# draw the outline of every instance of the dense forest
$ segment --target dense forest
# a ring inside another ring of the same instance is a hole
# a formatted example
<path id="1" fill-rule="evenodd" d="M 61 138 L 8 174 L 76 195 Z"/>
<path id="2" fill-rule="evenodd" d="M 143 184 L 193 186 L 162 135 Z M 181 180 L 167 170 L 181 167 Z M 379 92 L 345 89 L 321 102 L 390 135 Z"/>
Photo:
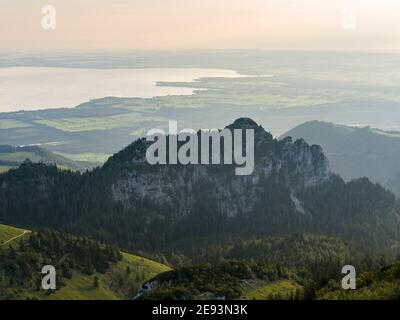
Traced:
<path id="1" fill-rule="evenodd" d="M 282 235 L 294 233 L 310 233 L 328 235 L 344 240 L 363 251 L 372 253 L 377 252 L 384 248 L 387 253 L 395 253 L 399 249 L 396 244 L 400 237 L 399 227 L 400 221 L 396 202 L 394 196 L 379 185 L 372 184 L 365 178 L 346 183 L 339 176 L 331 176 L 327 181 L 316 187 L 310 187 L 296 195 L 302 201 L 303 213 L 296 211 L 294 203 L 290 201 L 290 191 L 286 186 L 273 183 L 268 179 L 259 183 L 260 197 L 254 198 L 253 211 L 249 213 L 239 213 L 233 217 L 229 217 L 215 210 L 219 203 L 200 191 L 195 195 L 204 201 L 197 202 L 191 212 L 180 218 L 172 215 L 171 208 L 163 208 L 151 204 L 151 199 L 137 202 L 135 208 L 128 207 L 121 202 L 114 201 L 110 184 L 110 172 L 99 169 L 83 175 L 58 169 L 54 166 L 26 162 L 17 169 L 0 175 L 0 218 L 3 222 L 28 228 L 39 227 L 50 227 L 80 235 L 89 235 L 101 241 L 118 244 L 122 247 L 150 252 L 170 251 L 176 248 L 185 252 L 199 250 L 213 242 L 231 244 L 238 240 L 242 241 L 252 237 L 261 238 L 267 235 Z"/>
<path id="2" fill-rule="evenodd" d="M 357 279 L 357 290 L 343 290 L 338 272 L 336 277 L 322 280 L 308 277 L 294 269 L 284 268 L 280 266 L 258 261 L 228 261 L 216 265 L 200 264 L 182 268 L 160 274 L 144 284 L 135 299 L 170 300 L 203 299 L 253 299 L 284 300 L 315 300 L 379 299 L 396 300 L 400 298 L 400 263 L 382 267 L 385 261 L 372 259 L 367 257 L 365 261 L 359 261 L 362 265 L 366 260 L 372 265 L 363 265 L 372 271 L 361 271 Z"/>
<path id="3" fill-rule="evenodd" d="M 84 237 L 77 237 L 64 233 L 48 230 L 36 231 L 10 245 L 0 247 L 0 299 L 43 298 L 43 291 L 40 286 L 42 275 L 40 271 L 43 265 L 55 265 L 57 272 L 57 291 L 48 290 L 45 295 L 50 296 L 66 286 L 67 292 L 91 288 L 84 298 L 110 298 L 115 296 L 98 294 L 96 287 L 103 286 L 112 292 L 124 291 L 114 298 L 157 299 L 290 299 L 294 300 L 313 299 L 399 299 L 400 266 L 392 258 L 384 256 L 353 255 L 341 240 L 324 236 L 303 235 L 277 236 L 269 238 L 250 240 L 227 247 L 205 248 L 194 260 L 174 253 L 168 257 L 175 262 L 186 259 L 187 265 L 171 271 L 162 268 L 140 288 L 135 286 L 135 282 L 144 282 L 143 276 L 139 276 L 142 263 L 121 264 L 122 256 L 116 247 L 94 241 Z M 340 283 L 343 276 L 340 271 L 344 264 L 355 265 L 357 272 L 357 290 L 343 290 Z M 81 279 L 78 273 L 89 278 L 82 289 L 70 289 Z M 215 263 L 198 263 L 202 260 L 215 260 Z M 106 273 L 110 273 L 105 278 L 97 276 Z"/>
<path id="4" fill-rule="evenodd" d="M 307 145 L 303 140 L 292 141 L 289 137 L 278 141 L 250 119 L 238 119 L 230 128 L 255 128 L 255 170 L 251 176 L 235 176 L 233 165 L 193 165 L 151 166 L 145 162 L 145 153 L 148 143 L 143 139 L 139 139 L 109 159 L 104 166 L 83 174 L 59 169 L 55 166 L 25 161 L 19 168 L 0 175 L 0 222 L 28 228 L 49 227 L 79 235 L 88 235 L 101 241 L 118 244 L 122 247 L 154 253 L 175 248 L 180 243 L 184 244 L 183 251 L 196 250 L 213 241 L 231 243 L 236 240 L 297 233 L 321 234 L 342 239 L 363 252 L 376 253 L 384 250 L 392 254 L 397 253 L 400 236 L 400 223 L 399 206 L 393 194 L 378 184 L 374 184 L 365 178 L 354 180 L 346 183 L 342 178 L 329 172 L 327 162 L 320 147 Z"/>
<path id="5" fill-rule="evenodd" d="M 289 272 L 279 267 L 272 266 L 259 262 L 249 262 L 229 261 L 218 265 L 212 266 L 207 264 L 197 265 L 163 273 L 150 280 L 149 283 L 156 283 L 154 290 L 143 290 L 137 298 L 144 299 L 175 299 L 179 300 L 186 299 L 204 299 L 208 298 L 221 299 L 239 299 L 244 292 L 244 286 L 243 281 L 252 279 L 256 280 L 273 281 L 284 278 L 290 278 Z"/>
<path id="6" fill-rule="evenodd" d="M 145 162 L 145 153 L 148 143 L 143 139 L 139 139 L 109 159 L 103 167 L 82 173 L 59 169 L 55 166 L 25 161 L 19 168 L 0 175 L 0 222 L 31 229 L 49 228 L 73 234 L 79 237 L 86 236 L 162 262 L 177 268 L 171 275 L 178 280 L 180 270 L 190 270 L 200 264 L 202 268 L 191 271 L 204 273 L 206 278 L 232 263 L 252 269 L 252 279 L 258 283 L 280 281 L 297 291 L 296 297 L 311 297 L 331 279 L 338 279 L 342 265 L 349 264 L 356 266 L 358 272 L 376 272 L 393 261 L 400 251 L 400 206 L 394 195 L 380 185 L 363 178 L 346 182 L 339 176 L 329 172 L 327 161 L 320 146 L 310 146 L 302 140 L 292 141 L 289 137 L 278 141 L 249 119 L 240 119 L 228 128 L 255 128 L 255 170 L 251 176 L 235 176 L 233 165 L 193 165 L 151 166 Z M 82 252 L 78 257 L 72 252 L 55 250 L 55 244 L 68 251 L 68 246 L 57 243 L 52 231 L 40 236 L 45 238 L 56 262 L 63 256 L 62 267 L 67 278 L 70 259 L 81 272 L 102 272 L 118 257 L 117 250 L 84 242 L 83 248 L 91 247 L 91 253 Z M 238 297 L 244 294 L 228 271 L 229 290 L 221 290 L 227 296 Z M 8 259 L 14 261 L 5 270 L 18 270 L 18 279 L 34 279 L 30 269 L 15 266 L 18 260 Z M 264 278 L 255 271 L 260 266 L 264 268 L 279 268 L 281 276 L 275 279 Z M 23 242 L 21 252 L 36 250 L 32 244 Z M 186 284 L 179 279 L 176 295 Z M 184 294 L 192 297 L 198 294 L 193 288 Z M 307 293 L 298 292 L 299 286 Z M 39 256 L 31 261 L 37 263 Z"/>
<path id="7" fill-rule="evenodd" d="M 358 300 L 362 299 L 379 300 L 400 300 L 400 262 L 396 263 L 383 267 L 380 270 L 362 273 L 357 279 L 357 290 L 342 290 L 339 281 L 330 280 L 327 284 L 321 286 L 314 291 L 314 299 L 323 299 Z"/>

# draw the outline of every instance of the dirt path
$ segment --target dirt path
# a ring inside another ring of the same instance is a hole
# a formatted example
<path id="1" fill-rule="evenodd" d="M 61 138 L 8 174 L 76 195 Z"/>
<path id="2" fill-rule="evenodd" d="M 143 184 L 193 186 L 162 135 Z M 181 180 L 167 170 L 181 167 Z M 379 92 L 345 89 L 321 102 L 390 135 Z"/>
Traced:
<path id="1" fill-rule="evenodd" d="M 23 236 L 27 233 L 28 233 L 32 232 L 28 230 L 24 230 L 22 234 L 16 236 L 8 240 L 3 243 L 0 244 L 0 246 L 3 246 Z"/>

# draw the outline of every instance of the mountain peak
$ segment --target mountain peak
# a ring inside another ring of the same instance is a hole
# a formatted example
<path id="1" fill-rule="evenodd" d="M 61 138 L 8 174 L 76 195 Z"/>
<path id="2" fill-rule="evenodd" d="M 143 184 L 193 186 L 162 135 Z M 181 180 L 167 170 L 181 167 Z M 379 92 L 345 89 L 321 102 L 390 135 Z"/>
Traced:
<path id="1" fill-rule="evenodd" d="M 271 142 L 273 140 L 273 136 L 268 132 L 260 125 L 250 118 L 244 117 L 242 117 L 237 119 L 232 123 L 225 128 L 232 130 L 237 129 L 247 130 L 245 129 L 253 129 L 255 134 L 255 145 L 259 146 L 260 148 L 262 144 Z"/>
<path id="2" fill-rule="evenodd" d="M 256 130 L 259 126 L 255 121 L 250 118 L 244 117 L 242 117 L 237 119 L 230 125 L 226 127 L 228 128 L 231 129 L 252 129 Z"/>

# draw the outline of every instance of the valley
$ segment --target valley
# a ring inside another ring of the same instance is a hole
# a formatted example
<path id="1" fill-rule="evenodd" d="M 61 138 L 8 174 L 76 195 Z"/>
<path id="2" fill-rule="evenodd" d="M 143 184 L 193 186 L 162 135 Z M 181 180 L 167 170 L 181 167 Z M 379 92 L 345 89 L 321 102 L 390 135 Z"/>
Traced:
<path id="1" fill-rule="evenodd" d="M 59 168 L 67 170 L 79 171 L 83 172 L 100 165 L 102 162 L 74 161 L 69 159 L 61 155 L 56 154 L 37 146 L 27 146 L 15 147 L 7 145 L 0 145 L 0 166 L 4 169 L 1 171 L 7 171 L 10 169 L 19 167 L 24 161 L 28 161 L 45 163 L 49 165 L 57 165 Z"/>
<path id="2" fill-rule="evenodd" d="M 0 222 L 33 230 L 50 229 L 29 235 L 29 240 L 44 236 L 41 247 L 57 245 L 75 260 L 73 269 L 62 264 L 63 271 L 63 286 L 48 296 L 33 289 L 16 288 L 6 294 L 8 298 L 101 299 L 210 299 L 223 297 L 234 299 L 320 299 L 338 297 L 352 298 L 337 293 L 333 284 L 340 280 L 342 265 L 353 264 L 359 273 L 376 272 L 394 263 L 399 250 L 400 238 L 400 210 L 393 194 L 379 185 L 362 178 L 346 182 L 339 176 L 329 171 L 328 161 L 321 147 L 288 137 L 278 140 L 250 118 L 240 118 L 225 127 L 231 130 L 249 128 L 254 129 L 255 161 L 254 173 L 250 176 L 235 176 L 233 164 L 172 166 L 150 165 L 146 162 L 145 153 L 149 143 L 142 138 L 115 154 L 101 167 L 82 173 L 64 170 L 42 163 L 24 162 L 16 169 L 0 175 Z M 94 257 L 87 250 L 87 246 L 105 258 L 89 261 Z M 392 289 L 386 285 L 381 297 L 388 297 Z M 11 243 L 11 248 L 25 242 L 19 238 Z M 74 258 L 75 247 L 86 252 Z M 72 251 L 65 244 L 75 241 Z M 132 252 L 136 256 L 116 250 L 116 244 L 124 252 Z M 173 270 L 161 265 L 155 261 L 170 265 Z M 62 257 L 58 254 L 54 256 L 56 263 Z M 25 243 L 21 248 L 29 248 L 32 244 Z M 6 241 L 13 237 L 9 230 Z M 14 258 L 6 253 L 6 261 Z M 324 287 L 331 280 L 331 287 Z"/>
<path id="3" fill-rule="evenodd" d="M 112 59 L 106 55 L 32 57 L 28 60 L 16 57 L 0 61 L 0 69 L 15 68 L 31 76 L 40 71 L 46 74 L 41 83 L 47 86 L 55 79 L 56 90 L 42 101 L 24 101 L 26 107 L 0 112 L 0 299 L 108 300 L 121 299 L 216 299 L 273 300 L 398 299 L 400 238 L 399 169 L 400 152 L 398 75 L 391 70 L 398 64 L 398 56 L 384 53 L 379 60 L 372 53 L 278 52 L 221 50 L 201 53 L 122 54 Z M 167 132 L 171 120 L 182 128 L 254 129 L 254 172 L 248 176 L 236 176 L 234 164 L 150 165 L 145 159 L 150 143 L 143 138 L 148 130 L 158 128 Z M 60 270 L 57 290 L 40 290 L 40 266 L 50 261 Z M 340 284 L 342 267 L 349 264 L 357 269 L 358 290 L 344 292 Z M 109 76 L 123 74 L 122 79 L 113 79 L 109 94 L 105 95 L 104 88 Z M 37 84 L 33 80 L 23 95 L 26 99 Z M 77 93 L 80 75 L 87 89 Z M 366 65 L 373 57 L 377 63 Z M 130 77 L 133 69 L 139 77 Z"/>
<path id="4" fill-rule="evenodd" d="M 166 130 L 170 120 L 178 121 L 179 126 L 196 129 L 205 128 L 219 128 L 239 117 L 247 116 L 261 124 L 275 136 L 280 136 L 296 126 L 308 121 L 317 120 L 352 126 L 359 125 L 372 127 L 387 131 L 400 130 L 398 105 L 400 100 L 397 88 L 398 76 L 392 71 L 398 63 L 398 56 L 390 54 L 379 55 L 379 59 L 373 54 L 314 52 L 281 52 L 217 50 L 203 53 L 185 52 L 134 54 L 123 54 L 112 57 L 105 55 L 31 57 L 27 59 L 12 57 L 4 59 L 0 64 L 5 69 L 14 67 L 39 68 L 44 65 L 75 75 L 83 66 L 101 74 L 107 73 L 110 68 L 123 71 L 129 69 L 139 70 L 141 75 L 151 74 L 151 85 L 154 90 L 173 89 L 177 91 L 167 95 L 144 95 L 146 91 L 135 85 L 127 86 L 126 91 L 120 94 L 80 96 L 80 92 L 73 96 L 75 103 L 69 104 L 70 108 L 56 108 L 60 103 L 48 104 L 50 109 L 0 113 L 0 144 L 17 146 L 34 144 L 45 147 L 50 151 L 91 162 L 94 157 L 102 162 L 151 129 L 161 127 Z M 104 89 L 101 76 L 97 88 L 86 78 L 85 86 L 89 85 L 97 90 Z M 174 79 L 174 72 L 169 70 L 179 70 L 184 75 Z M 150 77 L 144 76 L 130 81 L 144 81 Z M 192 75 L 190 70 L 206 70 L 203 75 L 200 71 Z M 188 95 L 178 91 L 189 89 Z M 375 63 L 369 64 L 370 59 L 374 59 Z M 153 70 L 162 70 L 158 74 Z"/>

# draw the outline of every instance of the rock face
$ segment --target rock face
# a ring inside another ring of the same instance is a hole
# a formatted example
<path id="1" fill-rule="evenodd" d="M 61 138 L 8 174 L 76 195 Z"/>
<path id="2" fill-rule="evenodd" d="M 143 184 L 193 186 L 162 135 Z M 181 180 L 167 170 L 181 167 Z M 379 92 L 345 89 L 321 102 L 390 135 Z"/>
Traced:
<path id="1" fill-rule="evenodd" d="M 146 163 L 145 153 L 147 142 L 143 140 L 139 140 L 110 160 L 105 167 L 112 166 L 114 162 L 121 168 L 112 185 L 113 199 L 128 208 L 135 208 L 139 203 L 151 202 L 152 206 L 172 209 L 177 218 L 192 214 L 197 203 L 206 199 L 217 206 L 213 209 L 220 214 L 229 217 L 234 217 L 240 213 L 251 213 L 263 195 L 264 184 L 278 184 L 288 189 L 291 196 L 287 201 L 297 200 L 294 205 L 301 209 L 301 204 L 296 198 L 296 194 L 308 187 L 317 185 L 326 181 L 329 176 L 328 162 L 322 151 L 321 147 L 315 145 L 309 146 L 303 139 L 293 142 L 291 138 L 287 138 L 281 141 L 276 140 L 260 126 L 250 119 L 242 117 L 226 128 L 231 129 L 253 129 L 255 138 L 255 165 L 254 172 L 247 176 L 235 176 L 233 165 L 159 165 L 151 166 Z"/>
<path id="2" fill-rule="evenodd" d="M 204 242 L 216 244 L 241 238 L 296 233 L 313 233 L 333 235 L 353 240 L 356 236 L 361 246 L 371 245 L 371 250 L 387 247 L 399 236 L 399 220 L 394 196 L 379 185 L 374 185 L 364 178 L 346 183 L 340 177 L 329 172 L 328 162 L 319 146 L 310 146 L 302 140 L 293 141 L 289 138 L 278 141 L 250 119 L 243 118 L 235 121 L 227 129 L 254 129 L 254 169 L 251 175 L 236 176 L 237 164 L 221 165 L 149 165 L 145 156 L 149 143 L 144 139 L 139 139 L 109 159 L 103 167 L 83 174 L 71 172 L 40 164 L 25 163 L 16 170 L 0 175 L 0 222 L 28 227 L 52 227 L 123 245 L 133 244 L 144 250 L 155 250 L 186 245 L 185 251 L 200 248 Z"/>
<path id="3" fill-rule="evenodd" d="M 152 290 L 158 286 L 158 281 L 154 280 L 150 280 L 142 285 L 142 286 L 139 290 L 137 294 L 133 297 L 133 300 L 136 300 L 143 296 L 145 294 L 152 291 Z"/>

